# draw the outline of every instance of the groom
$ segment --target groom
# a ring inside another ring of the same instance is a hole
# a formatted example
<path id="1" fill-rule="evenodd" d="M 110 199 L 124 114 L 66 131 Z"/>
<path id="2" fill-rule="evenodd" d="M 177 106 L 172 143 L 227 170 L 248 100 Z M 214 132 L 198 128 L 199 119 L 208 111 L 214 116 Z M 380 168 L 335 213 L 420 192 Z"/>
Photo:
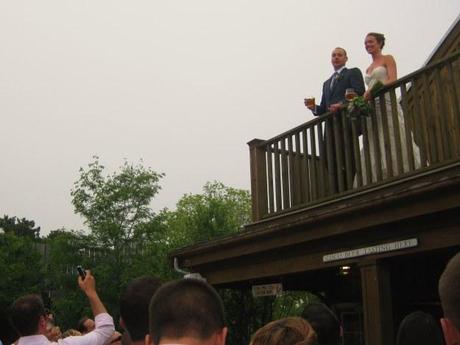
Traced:
<path id="1" fill-rule="evenodd" d="M 321 104 L 312 106 L 308 105 L 305 99 L 305 105 L 317 116 L 324 114 L 328 112 L 337 113 L 338 120 L 341 120 L 340 116 L 345 116 L 340 113 L 343 106 L 346 102 L 345 97 L 345 93 L 346 89 L 351 88 L 360 96 L 364 94 L 365 88 L 362 73 L 358 68 L 353 68 L 349 69 L 345 66 L 348 59 L 345 49 L 338 47 L 332 51 L 331 60 L 334 70 L 333 75 L 327 80 L 323 84 Z M 333 175 L 330 180 L 332 185 L 328 189 L 330 194 L 338 191 L 341 183 L 345 190 L 351 188 L 350 181 L 347 182 L 345 177 L 339 182 L 338 178 L 339 174 L 337 173 L 338 169 L 342 169 L 342 175 L 345 176 L 345 150 L 349 150 L 352 158 L 352 176 L 355 171 L 354 167 L 353 150 L 351 139 L 351 124 L 347 121 L 347 128 L 343 129 L 341 121 L 337 121 L 341 138 L 336 143 L 334 139 L 334 128 L 332 119 L 327 122 L 326 133 L 331 133 L 329 141 L 325 135 L 325 139 L 332 147 L 333 156 L 332 159 L 333 164 L 327 166 L 328 173 Z M 344 144 L 344 131 L 348 132 L 349 143 L 348 147 Z M 340 162 L 337 155 L 336 148 L 342 149 L 342 158 Z M 327 147 L 321 156 L 326 157 Z"/>

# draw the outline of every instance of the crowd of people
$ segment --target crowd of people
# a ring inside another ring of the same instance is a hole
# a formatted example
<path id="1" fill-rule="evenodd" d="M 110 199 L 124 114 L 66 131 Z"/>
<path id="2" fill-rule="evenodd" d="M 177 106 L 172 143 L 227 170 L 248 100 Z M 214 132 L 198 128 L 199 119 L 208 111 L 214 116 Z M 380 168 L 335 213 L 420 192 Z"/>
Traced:
<path id="1" fill-rule="evenodd" d="M 212 286 L 199 279 L 189 278 L 176 280 L 164 283 L 153 277 L 141 277 L 132 281 L 120 295 L 120 326 L 123 330 L 123 334 L 116 332 L 113 319 L 107 312 L 96 291 L 95 277 L 87 270 L 86 275 L 78 278 L 78 284 L 87 297 L 95 320 L 86 317 L 81 319 L 75 329 L 61 333 L 48 313 L 40 296 L 36 295 L 27 295 L 19 298 L 11 305 L 10 320 L 19 337 L 15 345 L 106 345 L 111 344 L 128 345 L 225 345 L 228 332 L 222 300 Z M 409 315 L 402 321 L 397 334 L 396 345 L 460 345 L 460 251 L 448 263 L 439 281 L 439 294 L 444 314 L 444 318 L 438 323 L 431 315 L 421 312 L 415 312 Z M 314 303 L 306 306 L 301 317 L 289 317 L 269 322 L 254 333 L 249 345 L 341 345 L 342 328 L 339 319 L 329 307 L 321 303 Z"/>

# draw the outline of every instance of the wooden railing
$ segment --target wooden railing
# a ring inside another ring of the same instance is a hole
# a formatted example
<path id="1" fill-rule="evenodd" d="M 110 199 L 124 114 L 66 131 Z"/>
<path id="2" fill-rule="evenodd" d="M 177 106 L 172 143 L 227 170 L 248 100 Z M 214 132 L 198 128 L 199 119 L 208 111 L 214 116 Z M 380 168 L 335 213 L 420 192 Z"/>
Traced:
<path id="1" fill-rule="evenodd" d="M 283 212 L 316 203 L 412 174 L 460 159 L 460 51 L 450 56 L 406 76 L 383 88 L 371 102 L 372 110 L 370 116 L 352 117 L 346 112 L 328 113 L 268 140 L 255 139 L 248 143 L 250 150 L 252 204 L 254 221 Z"/>

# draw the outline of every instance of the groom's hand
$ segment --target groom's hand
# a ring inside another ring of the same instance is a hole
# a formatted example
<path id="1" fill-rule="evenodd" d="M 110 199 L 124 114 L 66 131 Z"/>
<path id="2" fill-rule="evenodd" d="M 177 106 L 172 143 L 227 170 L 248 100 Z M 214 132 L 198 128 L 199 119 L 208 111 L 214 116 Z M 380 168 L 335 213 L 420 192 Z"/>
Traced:
<path id="1" fill-rule="evenodd" d="M 329 106 L 329 111 L 331 112 L 335 112 L 339 111 L 342 107 L 343 105 L 340 103 L 336 103 Z"/>

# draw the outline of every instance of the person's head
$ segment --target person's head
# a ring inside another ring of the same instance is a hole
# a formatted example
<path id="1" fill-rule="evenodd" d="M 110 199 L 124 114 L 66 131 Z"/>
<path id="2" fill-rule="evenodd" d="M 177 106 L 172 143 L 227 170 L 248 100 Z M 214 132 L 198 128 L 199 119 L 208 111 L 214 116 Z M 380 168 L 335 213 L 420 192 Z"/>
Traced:
<path id="1" fill-rule="evenodd" d="M 415 344 L 420 345 L 444 345 L 442 333 L 440 327 L 434 318 L 429 314 L 420 311 L 416 311 L 406 316 L 401 323 L 397 334 L 396 345 L 411 345 Z"/>
<path id="2" fill-rule="evenodd" d="M 12 325 L 20 336 L 28 336 L 38 334 L 45 334 L 46 332 L 47 321 L 46 312 L 42 299 L 39 295 L 31 294 L 18 298 L 12 305 L 10 309 L 10 319 Z"/>
<path id="3" fill-rule="evenodd" d="M 365 48 L 368 53 L 371 54 L 380 53 L 383 48 L 385 44 L 385 38 L 383 34 L 379 33 L 371 32 L 366 35 L 365 40 Z"/>
<path id="4" fill-rule="evenodd" d="M 332 51 L 331 56 L 331 62 L 335 70 L 337 70 L 344 66 L 348 60 L 347 53 L 344 48 L 337 47 Z"/>
<path id="5" fill-rule="evenodd" d="M 176 342 L 180 339 L 188 338 L 192 338 L 197 342 L 204 344 L 211 343 L 217 345 L 224 345 L 227 332 L 224 320 L 224 310 L 222 302 L 216 291 L 209 285 L 205 282 L 195 279 L 181 279 L 164 284 L 156 292 L 151 301 L 149 309 L 149 327 L 150 339 L 147 338 L 149 342 L 158 345 L 162 340 Z"/>
<path id="6" fill-rule="evenodd" d="M 81 334 L 85 334 L 90 332 L 94 330 L 95 328 L 95 324 L 94 320 L 91 319 L 85 316 L 86 317 L 83 317 L 79 320 L 77 325 L 77 329 Z"/>
<path id="7" fill-rule="evenodd" d="M 319 345 L 335 345 L 339 344 L 340 337 L 341 331 L 340 323 L 334 312 L 330 309 L 324 304 L 320 303 L 313 303 L 308 305 L 307 305 L 303 311 L 301 316 L 308 321 L 315 331 L 317 335 Z"/>
<path id="8" fill-rule="evenodd" d="M 54 342 L 55 342 L 62 337 L 62 333 L 61 332 L 60 327 L 54 325 L 54 323 L 48 323 L 47 326 L 45 335 L 48 339 L 49 341 Z"/>
<path id="9" fill-rule="evenodd" d="M 305 320 L 299 317 L 289 317 L 286 318 L 270 322 L 256 331 L 252 338 L 250 345 L 299 345 L 297 344 L 306 345 L 317 345 L 316 341 L 317 339 L 316 334 L 311 325 Z"/>
<path id="10" fill-rule="evenodd" d="M 460 341 L 460 265 L 460 251 L 450 260 L 440 278 L 438 288 L 443 311 L 445 319 L 443 320 L 442 325 L 445 339 L 447 344 L 453 343 L 456 341 Z"/>
<path id="11" fill-rule="evenodd" d="M 131 281 L 122 293 L 120 297 L 120 322 L 130 335 L 131 341 L 143 341 L 148 332 L 149 328 L 148 316 L 149 310 L 149 304 L 152 297 L 161 284 L 159 279 L 154 277 L 144 276 Z"/>
<path id="12" fill-rule="evenodd" d="M 78 331 L 74 329 L 70 329 L 66 330 L 66 331 L 62 333 L 62 338 L 65 338 L 71 336 L 80 336 L 82 335 L 81 332 Z"/>

